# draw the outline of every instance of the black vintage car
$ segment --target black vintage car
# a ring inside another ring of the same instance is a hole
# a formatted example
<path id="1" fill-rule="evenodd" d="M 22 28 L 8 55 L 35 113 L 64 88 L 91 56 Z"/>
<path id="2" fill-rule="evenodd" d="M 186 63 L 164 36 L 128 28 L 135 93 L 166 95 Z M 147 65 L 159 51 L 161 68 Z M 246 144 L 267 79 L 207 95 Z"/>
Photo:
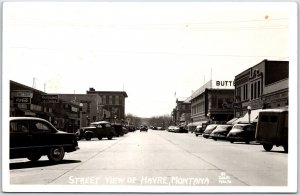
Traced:
<path id="1" fill-rule="evenodd" d="M 78 140 L 85 138 L 86 140 L 90 140 L 95 137 L 99 139 L 100 141 L 103 137 L 107 137 L 110 140 L 115 136 L 117 135 L 115 130 L 113 126 L 109 123 L 111 122 L 104 121 L 100 121 L 98 122 L 93 122 L 90 127 L 83 127 L 77 130 L 76 135 Z"/>
<path id="2" fill-rule="evenodd" d="M 42 155 L 47 155 L 49 160 L 55 162 L 59 162 L 64 158 L 65 152 L 71 152 L 75 151 L 79 149 L 77 140 L 75 134 L 63 132 L 58 130 L 50 123 L 46 120 L 34 117 L 10 117 L 10 159 L 19 158 L 27 158 L 32 161 L 36 161 L 40 159 Z"/>

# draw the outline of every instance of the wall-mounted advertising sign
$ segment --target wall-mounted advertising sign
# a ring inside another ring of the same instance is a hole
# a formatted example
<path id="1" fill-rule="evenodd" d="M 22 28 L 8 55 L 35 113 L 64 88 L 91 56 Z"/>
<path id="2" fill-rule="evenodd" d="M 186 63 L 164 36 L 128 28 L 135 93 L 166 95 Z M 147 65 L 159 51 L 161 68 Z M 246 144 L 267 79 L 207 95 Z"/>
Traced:
<path id="1" fill-rule="evenodd" d="M 44 103 L 58 103 L 59 102 L 59 98 L 58 95 L 41 95 L 41 102 Z"/>
<path id="2" fill-rule="evenodd" d="M 30 104 L 31 102 L 31 98 L 29 97 L 14 97 L 13 99 L 13 103 L 20 104 Z"/>
<path id="3" fill-rule="evenodd" d="M 234 89 L 234 83 L 233 81 L 223 80 L 213 80 L 212 83 L 212 88 L 216 88 L 227 89 Z"/>
<path id="4" fill-rule="evenodd" d="M 13 98 L 14 97 L 28 97 L 32 98 L 33 96 L 33 92 L 28 90 L 15 90 L 11 92 Z"/>

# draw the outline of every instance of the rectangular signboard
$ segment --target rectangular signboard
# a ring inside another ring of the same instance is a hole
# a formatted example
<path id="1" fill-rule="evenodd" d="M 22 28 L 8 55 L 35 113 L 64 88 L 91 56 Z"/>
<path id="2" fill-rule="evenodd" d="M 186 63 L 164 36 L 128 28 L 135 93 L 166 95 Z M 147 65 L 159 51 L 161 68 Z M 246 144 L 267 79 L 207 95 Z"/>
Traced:
<path id="1" fill-rule="evenodd" d="M 41 102 L 44 103 L 58 103 L 59 102 L 59 98 L 58 95 L 41 95 Z"/>
<path id="2" fill-rule="evenodd" d="M 30 104 L 31 102 L 31 98 L 29 97 L 14 97 L 13 99 L 13 103 L 24 104 Z"/>
<path id="3" fill-rule="evenodd" d="M 32 98 L 33 96 L 33 92 L 28 90 L 13 90 L 11 93 L 13 97 L 28 97 Z"/>

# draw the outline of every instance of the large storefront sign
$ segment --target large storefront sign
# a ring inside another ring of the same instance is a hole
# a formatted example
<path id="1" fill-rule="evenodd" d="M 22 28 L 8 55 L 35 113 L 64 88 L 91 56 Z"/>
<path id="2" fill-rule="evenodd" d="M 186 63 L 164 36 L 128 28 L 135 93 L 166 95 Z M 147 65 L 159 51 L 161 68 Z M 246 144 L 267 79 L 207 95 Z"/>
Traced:
<path id="1" fill-rule="evenodd" d="M 41 95 L 41 102 L 44 103 L 58 103 L 59 102 L 59 98 L 58 95 Z"/>
<path id="2" fill-rule="evenodd" d="M 20 104 L 30 104 L 31 102 L 31 98 L 29 97 L 14 97 L 13 99 L 13 103 Z"/>
<path id="3" fill-rule="evenodd" d="M 32 98 L 33 96 L 33 92 L 29 90 L 15 90 L 11 92 L 12 97 L 28 97 Z"/>
<path id="4" fill-rule="evenodd" d="M 212 83 L 212 88 L 216 88 L 227 89 L 234 89 L 234 83 L 233 81 L 223 80 L 213 80 Z"/>

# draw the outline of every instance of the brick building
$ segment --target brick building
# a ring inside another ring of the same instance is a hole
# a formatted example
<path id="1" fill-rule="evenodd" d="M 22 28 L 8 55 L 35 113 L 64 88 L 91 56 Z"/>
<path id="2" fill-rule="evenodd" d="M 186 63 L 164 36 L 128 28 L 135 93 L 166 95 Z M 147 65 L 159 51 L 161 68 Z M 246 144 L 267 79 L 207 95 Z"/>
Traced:
<path id="1" fill-rule="evenodd" d="M 289 77 L 289 61 L 273 61 L 263 60 L 263 61 L 252 67 L 235 76 L 235 101 L 234 105 L 235 109 L 235 116 L 238 117 L 244 116 L 247 112 L 250 105 L 252 111 L 267 108 L 276 108 L 283 107 L 288 105 L 288 95 L 289 87 L 288 83 Z"/>
<path id="2" fill-rule="evenodd" d="M 112 122 L 117 122 L 119 123 L 124 122 L 125 118 L 125 98 L 127 98 L 128 97 L 126 92 L 124 91 L 97 91 L 93 88 L 90 88 L 87 92 L 87 94 L 96 94 L 99 96 L 99 100 L 98 104 L 100 107 L 102 115 L 102 119 L 105 120 Z"/>

